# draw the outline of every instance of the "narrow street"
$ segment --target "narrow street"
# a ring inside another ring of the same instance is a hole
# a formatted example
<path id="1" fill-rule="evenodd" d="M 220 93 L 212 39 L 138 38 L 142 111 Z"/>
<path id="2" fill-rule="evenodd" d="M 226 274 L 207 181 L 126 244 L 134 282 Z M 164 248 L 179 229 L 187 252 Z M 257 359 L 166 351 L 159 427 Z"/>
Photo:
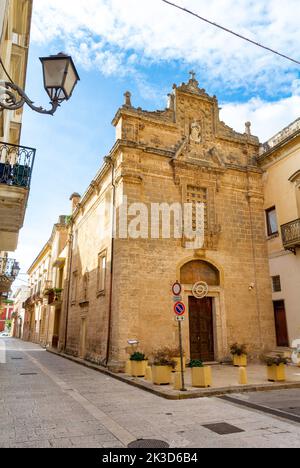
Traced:
<path id="1" fill-rule="evenodd" d="M 169 401 L 144 392 L 101 374 L 54 355 L 48 353 L 36 345 L 8 338 L 0 338 L 0 448 L 13 447 L 104 447 L 108 448 L 125 447 L 131 442 L 139 438 L 159 439 L 168 442 L 172 448 L 237 447 L 300 447 L 300 424 L 273 417 L 254 410 L 243 408 L 216 398 L 179 401 Z M 219 423 L 226 423 L 239 429 L 239 433 L 219 435 L 204 426 Z M 293 393 L 294 405 L 299 397 L 300 391 Z"/>

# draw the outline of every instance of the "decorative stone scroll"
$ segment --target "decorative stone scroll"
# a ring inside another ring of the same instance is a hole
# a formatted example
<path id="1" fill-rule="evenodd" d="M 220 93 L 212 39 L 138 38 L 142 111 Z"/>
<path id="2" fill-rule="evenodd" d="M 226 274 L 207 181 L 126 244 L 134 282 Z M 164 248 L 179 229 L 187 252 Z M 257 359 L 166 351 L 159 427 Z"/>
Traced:
<path id="1" fill-rule="evenodd" d="M 195 283 L 192 290 L 193 296 L 198 299 L 202 299 L 206 297 L 208 295 L 209 289 L 208 284 L 205 282 L 201 281 L 196 283 Z"/>

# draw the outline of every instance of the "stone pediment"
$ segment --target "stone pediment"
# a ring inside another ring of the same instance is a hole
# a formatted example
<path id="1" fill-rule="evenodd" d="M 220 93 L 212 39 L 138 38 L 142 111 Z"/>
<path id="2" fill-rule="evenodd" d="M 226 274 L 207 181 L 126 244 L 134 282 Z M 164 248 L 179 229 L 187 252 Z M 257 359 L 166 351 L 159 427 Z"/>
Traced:
<path id="1" fill-rule="evenodd" d="M 189 142 L 187 138 L 179 145 L 179 146 L 175 155 L 174 160 L 198 165 L 213 168 L 225 168 L 225 164 L 223 155 L 221 149 L 216 145 L 209 145 L 207 144 L 203 145 L 199 144 L 195 145 L 193 142 Z"/>

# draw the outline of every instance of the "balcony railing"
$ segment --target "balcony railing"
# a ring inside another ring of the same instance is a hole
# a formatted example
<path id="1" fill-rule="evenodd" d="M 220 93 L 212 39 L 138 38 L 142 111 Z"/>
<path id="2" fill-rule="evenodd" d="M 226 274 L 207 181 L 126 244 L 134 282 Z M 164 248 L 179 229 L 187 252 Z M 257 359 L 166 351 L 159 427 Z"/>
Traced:
<path id="1" fill-rule="evenodd" d="M 15 186 L 29 189 L 30 185 L 31 179 L 35 156 L 36 149 L 0 142 L 0 184 L 5 184 L 11 186 Z"/>
<path id="2" fill-rule="evenodd" d="M 17 277 L 20 270 L 19 268 L 19 264 L 13 259 L 0 257 L 0 276 L 5 276 L 6 278 L 14 280 Z"/>
<path id="3" fill-rule="evenodd" d="M 295 252 L 296 248 L 300 247 L 300 219 L 298 219 L 293 221 L 282 226 L 281 226 L 283 245 L 285 249 L 290 250 Z"/>

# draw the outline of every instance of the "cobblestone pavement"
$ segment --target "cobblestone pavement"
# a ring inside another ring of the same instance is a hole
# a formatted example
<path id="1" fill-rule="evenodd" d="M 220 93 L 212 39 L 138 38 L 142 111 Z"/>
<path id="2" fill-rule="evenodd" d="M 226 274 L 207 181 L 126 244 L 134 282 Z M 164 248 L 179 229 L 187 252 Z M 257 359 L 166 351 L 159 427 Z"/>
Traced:
<path id="1" fill-rule="evenodd" d="M 0 345 L 2 360 L 6 363 L 0 363 L 0 448 L 9 447 L 126 447 L 128 443 L 139 438 L 156 438 L 167 441 L 173 448 L 233 447 L 300 447 L 300 424 L 286 421 L 228 403 L 216 398 L 175 401 L 169 401 L 130 386 L 107 376 L 46 352 L 38 346 L 12 339 L 1 338 Z M 245 432 L 228 435 L 219 435 L 204 427 L 204 425 L 224 422 L 237 427 Z"/>

